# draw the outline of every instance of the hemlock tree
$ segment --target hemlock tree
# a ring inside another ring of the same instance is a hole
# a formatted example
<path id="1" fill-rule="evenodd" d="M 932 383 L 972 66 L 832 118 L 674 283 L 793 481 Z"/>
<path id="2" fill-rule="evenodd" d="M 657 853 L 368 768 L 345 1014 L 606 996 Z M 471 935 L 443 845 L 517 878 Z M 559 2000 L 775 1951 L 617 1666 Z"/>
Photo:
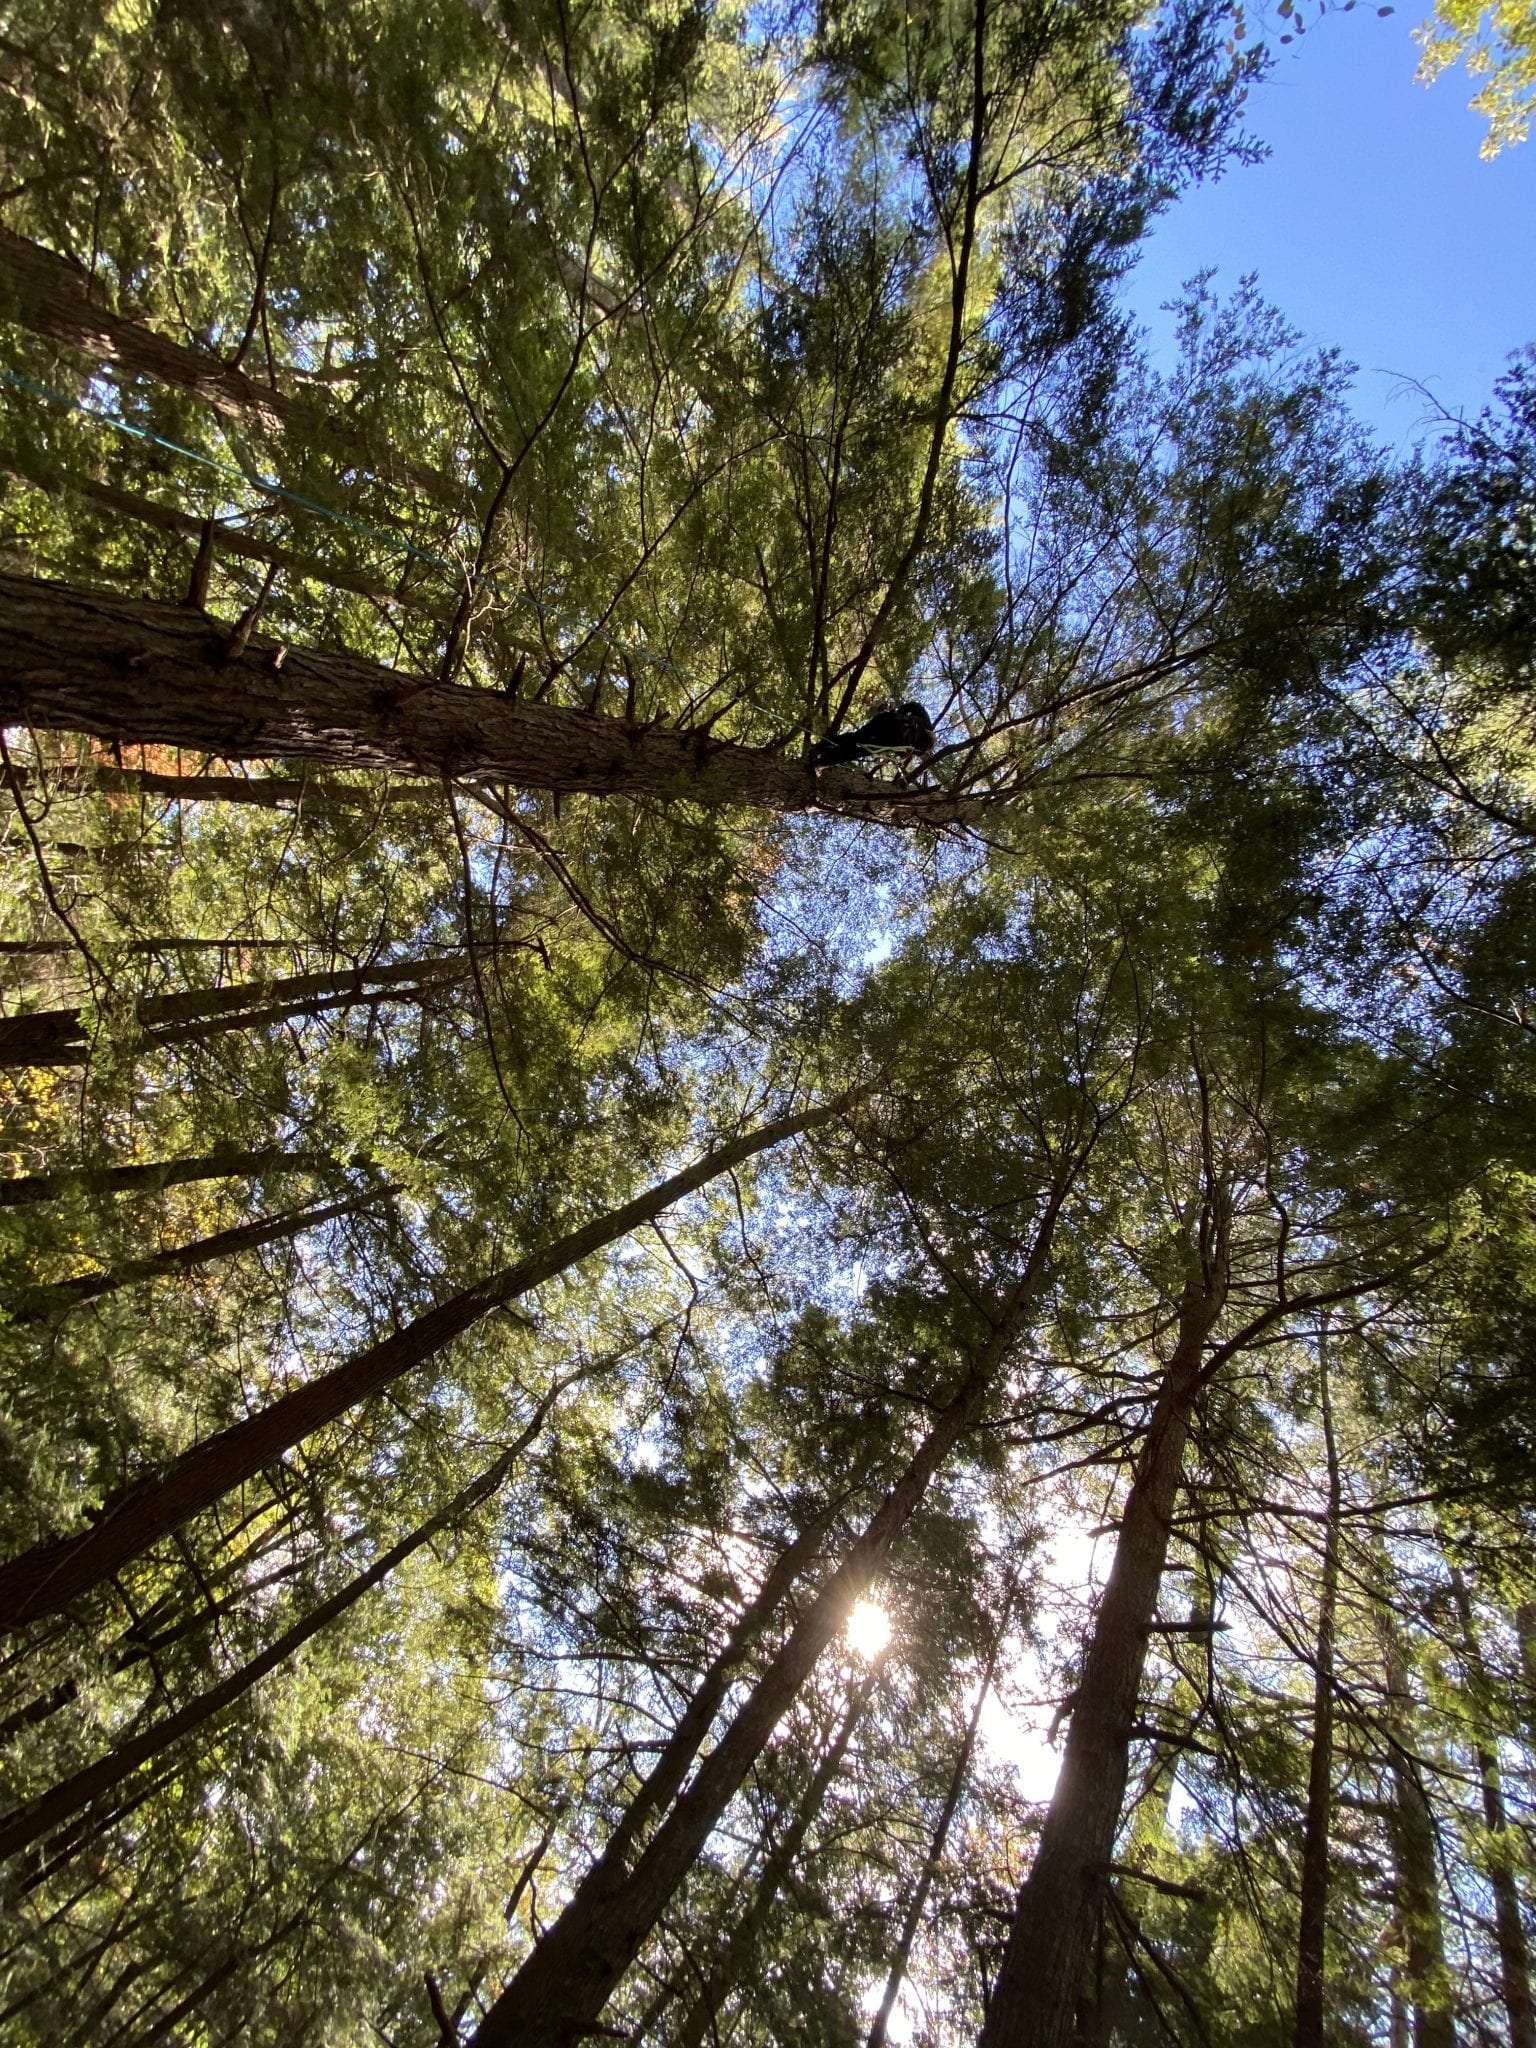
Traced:
<path id="1" fill-rule="evenodd" d="M 0 301 L 6 560 L 0 567 L 0 1234 L 0 1517 L 10 1648 L 0 1679 L 0 2024 L 24 2042 L 780 2041 L 1237 2041 L 1459 2039 L 1486 2010 L 1528 2030 L 1529 1555 L 1530 755 L 1523 721 L 1531 406 L 1523 367 L 1435 459 L 1394 470 L 1350 422 L 1345 376 L 1255 298 L 1189 291 L 1171 367 L 1151 368 L 1113 293 L 1156 209 L 1237 153 L 1247 61 L 1200 8 L 649 5 L 95 9 L 20 2 L 3 40 Z M 814 742 L 910 698 L 933 716 L 937 748 L 905 771 L 812 770 Z M 1050 1800 L 1016 1775 L 1058 1750 Z"/>

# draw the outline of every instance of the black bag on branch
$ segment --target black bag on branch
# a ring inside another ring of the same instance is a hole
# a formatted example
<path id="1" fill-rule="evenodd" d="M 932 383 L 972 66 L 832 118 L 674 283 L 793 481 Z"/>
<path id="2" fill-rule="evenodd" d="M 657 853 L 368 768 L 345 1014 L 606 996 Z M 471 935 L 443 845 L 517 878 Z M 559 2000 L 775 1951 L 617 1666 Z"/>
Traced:
<path id="1" fill-rule="evenodd" d="M 823 738 L 812 751 L 811 764 L 814 768 L 848 764 L 869 759 L 897 759 L 929 753 L 934 745 L 934 727 L 922 704 L 910 700 L 894 708 L 884 708 L 852 732 Z"/>

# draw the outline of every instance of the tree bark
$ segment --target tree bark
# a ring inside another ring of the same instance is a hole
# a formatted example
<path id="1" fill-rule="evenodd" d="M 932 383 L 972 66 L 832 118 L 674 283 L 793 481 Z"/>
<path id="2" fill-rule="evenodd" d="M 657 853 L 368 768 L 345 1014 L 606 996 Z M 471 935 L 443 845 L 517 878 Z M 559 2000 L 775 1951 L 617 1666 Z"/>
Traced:
<path id="1" fill-rule="evenodd" d="M 942 1862 L 950 1830 L 968 1779 L 982 1712 L 994 1678 L 1007 1629 L 1012 1602 L 1011 1588 L 983 1673 L 982 1679 L 918 1881 L 907 1907 L 880 2002 L 867 2039 L 866 2048 L 886 2048 L 889 2027 L 930 1894 Z"/>
<path id="2" fill-rule="evenodd" d="M 1332 1796 L 1335 1631 L 1338 1577 L 1338 1538 L 1342 1493 L 1329 1384 L 1328 1334 L 1326 1316 L 1317 1337 L 1319 1396 L 1326 1462 L 1327 1492 L 1322 1575 L 1314 1668 L 1312 1734 L 1301 1868 L 1300 1922 L 1298 1940 L 1295 2048 L 1324 2048 L 1326 1936 Z"/>
<path id="3" fill-rule="evenodd" d="M 37 1545 L 0 1566 L 0 1632 L 61 1611 L 227 1492 L 247 1481 L 316 1431 L 424 1363 L 481 1319 L 649 1222 L 687 1194 L 780 1142 L 823 1125 L 839 1115 L 853 1097 L 846 1093 L 812 1110 L 783 1117 L 720 1146 L 636 1198 L 445 1301 L 342 1365 L 316 1376 L 108 1500 L 94 1525 L 77 1535 Z"/>
<path id="4" fill-rule="evenodd" d="M 1412 2048 L 1455 2048 L 1456 2036 L 1444 1950 L 1434 1823 L 1414 1748 L 1413 1705 L 1406 1666 L 1392 1613 L 1384 1603 L 1377 1612 L 1386 1692 L 1386 1730 L 1393 1795 L 1388 1830 L 1396 1876 L 1397 1914 L 1406 1952 L 1401 1984 L 1411 2003 Z"/>
<path id="5" fill-rule="evenodd" d="M 237 368 L 208 353 L 185 346 L 103 306 L 100 285 L 73 262 L 7 229 L 0 227 L 0 314 L 33 332 L 73 347 L 121 372 L 175 387 L 224 418 L 272 436 L 292 434 L 370 473 L 409 483 L 460 513 L 474 494 L 462 483 L 435 470 L 387 456 L 381 463 L 378 446 L 321 406 L 257 385 Z"/>
<path id="6" fill-rule="evenodd" d="M 1488 1845 L 1483 1867 L 1494 1901 L 1501 1993 L 1506 2012 L 1510 2048 L 1536 2048 L 1536 2008 L 1533 2004 L 1529 1956 L 1515 1871 L 1520 1852 L 1519 1838 L 1508 1821 L 1495 1739 L 1481 1726 L 1489 1695 L 1488 1675 L 1481 1651 L 1470 1594 L 1461 1570 L 1452 1564 L 1449 1576 L 1461 1631 L 1464 1664 L 1471 1691 L 1471 1705 L 1479 1723 L 1474 1745 Z"/>
<path id="7" fill-rule="evenodd" d="M 104 764 L 61 764 L 41 773 L 28 765 L 15 764 L 3 774 L 5 782 L 14 789 L 36 788 L 60 793 L 97 792 L 161 796 L 174 801 L 218 801 L 275 809 L 293 804 L 309 808 L 373 808 L 441 800 L 441 783 L 413 783 L 389 786 L 374 782 L 354 784 L 305 776 L 233 775 L 161 772 Z M 227 940 L 150 940 L 134 942 L 142 950 L 216 946 L 285 946 L 286 941 L 231 938 Z M 4 950 L 40 950 L 30 942 L 12 942 Z M 55 942 L 61 950 L 74 950 L 67 942 Z"/>
<path id="8" fill-rule="evenodd" d="M 668 2048 L 701 2048 L 726 1998 L 751 1972 L 763 1927 L 819 1813 L 864 1712 L 878 1674 L 872 1669 L 861 1684 L 853 1689 L 832 1742 L 801 1797 L 782 1837 L 774 1844 L 754 1888 L 752 1900 L 731 1935 L 724 1956 L 669 2039 Z"/>
<path id="9" fill-rule="evenodd" d="M 1176 1345 L 1163 1380 L 1122 1519 L 1111 1573 L 1102 1599 L 1073 1706 L 1062 1766 L 1031 1872 L 1019 1895 L 1011 1931 L 980 2038 L 980 2048 L 1065 2048 L 1071 2039 L 1121 1811 L 1148 1639 L 1156 1612 L 1189 1425 L 1199 1389 L 1204 1348 L 1225 1300 L 1227 1273 L 1225 1204 L 1218 1201 L 1207 1207 L 1212 1239 L 1183 1290 Z"/>
<path id="10" fill-rule="evenodd" d="M 881 784 L 849 768 L 814 773 L 801 761 L 714 739 L 704 730 L 682 731 L 517 700 L 498 692 L 437 683 L 342 652 L 288 649 L 278 668 L 276 643 L 254 636 L 243 650 L 230 651 L 227 635 L 196 611 L 0 573 L 0 718 L 41 729 L 85 732 L 107 741 L 178 745 L 228 760 L 305 759 L 339 767 L 502 781 L 529 789 L 756 807 L 782 813 L 819 810 L 893 826 L 954 823 L 991 814 L 986 797 L 956 797 L 941 789 Z"/>
<path id="11" fill-rule="evenodd" d="M 86 1165 L 0 1181 L 0 1209 L 51 1200 L 77 1190 L 93 1196 L 155 1192 L 171 1186 L 227 1178 L 252 1178 L 278 1172 L 291 1173 L 337 1170 L 341 1163 L 323 1153 L 269 1147 L 188 1157 L 183 1159 L 92 1168 Z"/>
<path id="12" fill-rule="evenodd" d="M 0 1861 L 22 1853 L 103 1795 L 117 1789 L 140 1768 L 237 1701 L 431 1539 L 469 1513 L 501 1486 L 524 1449 L 540 1430 L 560 1389 L 559 1385 L 542 1403 L 514 1443 L 491 1465 L 426 1522 L 383 1552 L 371 1565 L 281 1635 L 255 1658 L 150 1728 L 119 1744 L 96 1762 L 59 1783 L 0 1822 Z"/>
<path id="13" fill-rule="evenodd" d="M 381 1201 L 381 1190 L 377 1187 L 338 1200 L 277 1216 L 256 1219 L 195 1241 L 109 1268 L 26 1290 L 7 1311 L 11 1324 L 24 1325 L 42 1321 L 146 1279 L 190 1270 L 275 1242 L 292 1239 L 335 1218 L 360 1211 Z"/>
<path id="14" fill-rule="evenodd" d="M 460 957 L 431 960 L 410 960 L 330 974 L 293 976 L 206 990 L 181 991 L 140 1001 L 135 1010 L 145 1050 L 205 1040 L 225 1031 L 258 1028 L 295 1017 L 386 1000 L 404 1000 L 466 978 L 470 970 Z M 90 1056 L 90 1041 L 80 1009 L 69 1007 L 0 1018 L 0 1068 L 81 1064 Z"/>
<path id="15" fill-rule="evenodd" d="M 643 1946 L 739 1787 L 850 1610 L 917 1509 L 934 1474 L 978 1420 L 989 1389 L 1023 1326 L 1042 1280 L 1065 1188 L 1059 1183 L 1050 1196 L 1023 1275 L 981 1352 L 864 1529 L 820 1589 L 629 1871 L 620 1864 L 604 1884 L 584 1883 L 532 1951 L 475 2031 L 470 2048 L 568 2048 L 595 2030 L 602 2009 Z"/>

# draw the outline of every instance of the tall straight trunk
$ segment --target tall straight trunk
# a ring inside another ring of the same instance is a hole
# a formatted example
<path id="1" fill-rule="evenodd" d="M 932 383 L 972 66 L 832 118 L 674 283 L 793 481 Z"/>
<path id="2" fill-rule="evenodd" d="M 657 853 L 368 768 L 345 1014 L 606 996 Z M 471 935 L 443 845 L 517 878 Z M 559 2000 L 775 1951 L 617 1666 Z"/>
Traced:
<path id="1" fill-rule="evenodd" d="M 1109 1870 L 1124 1796 L 1148 1641 L 1155 1619 L 1187 1434 L 1199 1388 L 1204 1348 L 1226 1298 L 1227 1254 L 1224 1208 L 1211 1227 L 1212 1244 L 1181 1296 L 1177 1342 L 1166 1370 L 1121 1523 L 1113 1563 L 1074 1700 L 1063 1760 L 1032 1869 L 1019 1895 L 1009 1939 L 980 2038 L 981 2048 L 1063 2048 L 1070 2042 Z"/>
<path id="2" fill-rule="evenodd" d="M 157 1192 L 172 1186 L 210 1180 L 257 1177 L 278 1173 L 305 1173 L 338 1169 L 341 1163 L 329 1155 L 305 1150 L 267 1147 L 191 1156 L 181 1159 L 97 1167 L 83 1165 L 0 1181 L 0 1208 L 48 1201 L 78 1190 L 92 1196 Z"/>
<path id="3" fill-rule="evenodd" d="M 1411 2004 L 1412 2048 L 1455 2048 L 1456 2035 L 1444 1949 L 1435 1827 L 1415 1750 L 1414 1708 L 1406 1665 L 1393 1614 L 1382 1604 L 1377 1615 L 1386 1693 L 1386 1727 L 1392 1795 L 1388 1829 L 1394 1866 L 1398 1921 L 1405 1947 L 1405 1968 L 1400 1982 Z"/>
<path id="4" fill-rule="evenodd" d="M 732 1932 L 724 1954 L 675 2031 L 669 2037 L 668 2048 L 702 2048 L 725 2001 L 750 1975 L 764 1926 L 820 1811 L 870 1699 L 878 1673 L 873 1668 L 858 1687 L 853 1688 L 833 1740 L 797 1803 L 788 1826 L 767 1857 L 746 1910 Z"/>
<path id="5" fill-rule="evenodd" d="M 1326 1317 L 1317 1336 L 1319 1398 L 1326 1460 L 1327 1489 L 1322 1572 L 1315 1657 L 1311 1745 L 1301 1870 L 1300 1922 L 1298 1940 L 1295 2048 L 1324 2048 L 1326 1923 L 1329 1889 L 1329 1857 L 1333 1794 L 1334 1667 L 1341 1481 L 1331 1403 Z"/>
<path id="6" fill-rule="evenodd" d="M 257 1028 L 295 1017 L 388 1000 L 406 1000 L 464 979 L 470 971 L 462 959 L 453 957 L 431 960 L 410 960 L 336 973 L 292 976 L 216 989 L 183 991 L 144 999 L 137 1005 L 136 1016 L 145 1049 L 206 1040 L 225 1031 Z M 0 1067 L 79 1064 L 89 1057 L 90 1041 L 79 1009 L 71 1007 L 0 1018 Z"/>
<path id="7" fill-rule="evenodd" d="M 100 1584 L 188 1519 L 289 1452 L 309 1435 L 426 1362 L 484 1317 L 633 1232 L 688 1194 L 776 1144 L 823 1125 L 842 1113 L 853 1096 L 847 1092 L 814 1109 L 779 1118 L 717 1148 L 633 1199 L 447 1300 L 384 1339 L 191 1449 L 160 1472 L 150 1474 L 106 1502 L 97 1522 L 76 1536 L 36 1545 L 0 1566 L 0 1629 L 12 1629 L 57 1612 Z"/>
<path id="8" fill-rule="evenodd" d="M 0 1822 L 0 1861 L 23 1852 L 60 1827 L 70 1817 L 121 1786 L 144 1765 L 214 1719 L 345 1612 L 417 1550 L 468 1514 L 502 1485 L 525 1448 L 542 1427 L 555 1398 L 567 1380 L 541 1402 L 532 1419 L 511 1446 L 432 1517 L 386 1550 L 366 1569 L 279 1636 L 255 1658 L 153 1726 L 120 1743 L 93 1764 L 66 1778 Z"/>
<path id="9" fill-rule="evenodd" d="M 1462 1656 L 1479 1725 L 1474 1746 L 1487 1839 L 1484 1872 L 1493 1895 L 1501 1993 L 1506 2015 L 1510 2048 L 1536 2048 L 1536 2008 L 1533 2004 L 1529 1952 L 1524 1930 L 1516 1872 L 1520 1851 L 1519 1837 L 1509 1824 L 1495 1739 L 1482 1724 L 1490 1690 L 1468 1586 L 1458 1566 L 1450 1566 L 1450 1581 L 1462 1637 Z"/>
<path id="10" fill-rule="evenodd" d="M 1025 1324 L 1045 1270 L 1066 1185 L 1059 1183 L 1051 1193 L 1021 1280 L 979 1355 L 862 1532 L 822 1586 L 629 1870 L 620 1858 L 600 1882 L 584 1882 L 536 1945 L 472 2036 L 472 2048 L 563 2048 L 596 2029 L 601 2010 L 639 1953 L 744 1779 L 846 1617 L 921 1503 L 933 1475 L 978 1420 L 988 1392 Z"/>
<path id="11" fill-rule="evenodd" d="M 379 1204 L 383 1193 L 376 1187 L 337 1200 L 273 1217 L 260 1218 L 160 1252 L 105 1269 L 26 1290 L 8 1310 L 13 1325 L 40 1322 L 144 1280 L 188 1271 L 274 1243 L 290 1240 L 329 1221 Z"/>
<path id="12" fill-rule="evenodd" d="M 319 777 L 168 772 L 101 764 L 60 764 L 40 774 L 29 766 L 14 764 L 2 777 L 13 790 L 33 788 L 64 794 L 97 793 L 160 796 L 176 801 L 225 802 L 265 808 L 301 804 L 311 809 L 360 808 L 414 804 L 441 798 L 441 783 L 414 782 L 390 786 L 373 782 L 353 784 Z M 135 942 L 142 951 L 181 947 L 288 946 L 287 941 L 231 938 L 226 940 L 151 940 Z M 5 952 L 43 950 L 27 941 L 0 946 Z M 60 941 L 50 950 L 75 951 L 71 942 Z"/>
<path id="13" fill-rule="evenodd" d="M 848 768 L 815 774 L 799 760 L 686 731 L 529 702 L 495 691 L 443 684 L 346 653 L 288 648 L 278 667 L 276 643 L 254 636 L 239 650 L 195 610 L 0 573 L 0 719 L 42 729 L 81 732 L 109 741 L 177 745 L 228 760 L 303 759 L 349 768 L 501 781 L 527 788 L 762 808 L 775 812 L 826 811 L 895 826 L 959 822 L 988 814 L 990 803 L 933 789 L 881 784 Z"/>
<path id="14" fill-rule="evenodd" d="M 1012 1602 L 1011 1587 L 983 1672 L 982 1679 L 933 1832 L 921 1872 L 908 1903 L 881 1998 L 868 2035 L 866 2048 L 886 2048 L 890 2023 L 910 1962 L 913 1947 L 946 1849 L 949 1833 L 969 1776 L 982 1713 L 993 1682 L 1005 1638 Z"/>
<path id="15" fill-rule="evenodd" d="M 257 384 L 218 356 L 183 345 L 105 307 L 100 284 L 69 260 L 4 228 L 0 228 L 0 314 L 36 333 L 75 348 L 121 372 L 173 386 L 220 415 L 253 430 L 309 442 L 368 472 L 407 480 L 435 499 L 462 512 L 470 495 L 463 484 L 432 469 L 381 456 L 376 437 L 365 437 L 322 405 L 292 398 Z"/>

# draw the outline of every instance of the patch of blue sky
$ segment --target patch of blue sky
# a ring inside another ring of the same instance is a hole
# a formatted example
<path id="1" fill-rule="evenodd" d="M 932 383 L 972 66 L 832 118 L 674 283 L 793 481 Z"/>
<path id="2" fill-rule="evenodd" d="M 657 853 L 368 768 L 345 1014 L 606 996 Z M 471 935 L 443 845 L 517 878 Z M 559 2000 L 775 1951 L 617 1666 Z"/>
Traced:
<path id="1" fill-rule="evenodd" d="M 1277 43 L 1287 24 L 1274 15 L 1266 25 L 1272 68 L 1250 95 L 1246 127 L 1269 149 L 1266 159 L 1192 190 L 1160 216 L 1122 288 L 1126 307 L 1145 325 L 1156 357 L 1171 362 L 1176 348 L 1175 319 L 1167 309 L 1191 277 L 1210 267 L 1223 296 L 1252 273 L 1264 295 L 1312 345 L 1336 347 L 1358 368 L 1354 410 L 1371 431 L 1401 450 L 1440 433 L 1446 415 L 1476 414 L 1512 352 L 1536 340 L 1536 148 L 1514 146 L 1492 161 L 1478 157 L 1485 123 L 1467 107 L 1468 81 L 1454 72 L 1429 89 L 1415 80 L 1418 51 L 1402 11 L 1385 20 L 1364 7 L 1328 13 L 1287 49 Z"/>

